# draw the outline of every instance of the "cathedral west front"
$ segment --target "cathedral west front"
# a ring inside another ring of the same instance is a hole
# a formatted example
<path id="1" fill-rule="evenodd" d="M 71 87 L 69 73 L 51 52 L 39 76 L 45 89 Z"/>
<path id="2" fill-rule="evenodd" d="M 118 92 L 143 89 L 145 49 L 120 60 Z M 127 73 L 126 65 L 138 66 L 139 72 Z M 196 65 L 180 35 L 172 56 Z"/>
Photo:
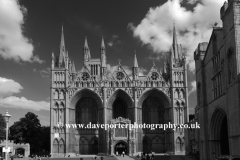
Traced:
<path id="1" fill-rule="evenodd" d="M 157 129 L 153 130 L 146 128 L 109 128 L 105 130 L 104 128 L 67 128 L 65 124 L 93 124 L 166 124 L 183 124 L 188 121 L 188 97 L 187 74 L 187 68 L 186 59 L 182 52 L 182 48 L 177 41 L 175 26 L 173 29 L 173 43 L 167 58 L 163 64 L 159 64 L 164 68 L 160 70 L 153 64 L 151 68 L 146 75 L 140 75 L 137 54 L 133 52 L 133 54 L 128 57 L 133 59 L 132 70 L 132 75 L 127 74 L 120 61 L 117 67 L 113 73 L 108 73 L 107 68 L 107 52 L 103 38 L 100 44 L 99 58 L 92 58 L 87 38 L 83 46 L 83 60 L 82 68 L 76 69 L 74 62 L 70 58 L 70 54 L 66 51 L 63 29 L 62 32 L 59 53 L 52 54 L 51 77 L 51 99 L 50 104 L 51 126 L 51 153 L 53 157 L 62 157 L 67 155 L 96 154 L 103 154 L 107 155 L 125 152 L 126 154 L 131 155 L 141 152 L 151 152 L 160 153 L 173 152 L 176 154 L 185 154 L 184 129 Z M 59 123 L 64 124 L 59 127 Z"/>

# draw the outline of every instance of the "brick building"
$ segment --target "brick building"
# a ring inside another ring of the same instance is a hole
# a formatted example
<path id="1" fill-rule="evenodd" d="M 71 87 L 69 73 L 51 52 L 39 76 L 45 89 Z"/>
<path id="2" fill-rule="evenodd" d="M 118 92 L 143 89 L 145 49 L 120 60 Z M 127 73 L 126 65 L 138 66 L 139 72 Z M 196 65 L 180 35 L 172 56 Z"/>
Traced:
<path id="1" fill-rule="evenodd" d="M 80 70 L 76 70 L 74 63 L 70 58 L 65 46 L 63 31 L 62 34 L 59 53 L 56 56 L 52 53 L 52 63 L 51 72 L 52 76 L 51 87 L 51 153 L 53 157 L 80 154 L 114 154 L 118 151 L 119 155 L 123 150 L 128 154 L 134 154 L 138 152 L 148 152 L 163 153 L 171 151 L 177 154 L 185 154 L 184 131 L 181 129 L 174 131 L 171 128 L 165 131 L 161 129 L 152 130 L 144 129 L 137 129 L 129 131 L 128 129 L 90 129 L 58 127 L 57 123 L 66 124 L 83 124 L 87 125 L 88 123 L 113 124 L 123 123 L 132 124 L 135 122 L 138 124 L 160 124 L 169 123 L 181 124 L 188 121 L 188 105 L 187 70 L 186 59 L 182 52 L 181 46 L 177 42 L 176 32 L 174 27 L 173 32 L 173 42 L 171 51 L 168 59 L 162 64 L 163 70 L 157 69 L 154 63 L 147 75 L 139 75 L 139 68 L 136 54 L 129 55 L 133 60 L 132 74 L 128 75 L 125 71 L 120 62 L 115 71 L 108 76 L 107 69 L 107 54 L 103 38 L 100 47 L 99 58 L 91 58 L 90 49 L 86 38 L 83 50 L 83 55 L 84 59 L 83 66 Z"/>
<path id="2" fill-rule="evenodd" d="M 224 3 L 220 11 L 221 20 L 222 20 L 223 27 L 214 27 L 212 33 L 211 37 L 208 43 L 204 42 L 199 44 L 194 54 L 194 57 L 196 65 L 197 103 L 195 118 L 201 125 L 201 129 L 196 131 L 197 150 L 199 151 L 201 160 L 210 160 L 214 159 L 220 155 L 227 154 L 236 155 L 240 155 L 240 82 L 239 84 L 240 60 L 240 0 L 227 0 L 229 1 Z"/>

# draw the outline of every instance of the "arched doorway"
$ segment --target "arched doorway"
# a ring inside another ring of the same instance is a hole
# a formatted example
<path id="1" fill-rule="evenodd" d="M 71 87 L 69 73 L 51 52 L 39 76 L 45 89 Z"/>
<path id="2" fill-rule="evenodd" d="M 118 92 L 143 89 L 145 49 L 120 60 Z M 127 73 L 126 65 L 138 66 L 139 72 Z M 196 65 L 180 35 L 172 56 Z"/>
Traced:
<path id="1" fill-rule="evenodd" d="M 149 148 L 149 144 L 147 138 L 144 138 L 143 141 L 143 151 L 144 153 L 148 153 L 149 151 L 148 146 Z"/>
<path id="2" fill-rule="evenodd" d="M 25 156 L 25 149 L 23 148 L 18 148 L 15 150 L 15 154 L 18 155 L 23 155 L 24 158 Z"/>
<path id="3" fill-rule="evenodd" d="M 230 153 L 229 147 L 228 128 L 228 124 L 227 115 L 222 109 L 218 108 L 214 111 L 214 112 L 211 119 L 211 126 L 210 124 L 211 130 L 211 149 L 213 154 L 212 155 L 212 159 L 214 159 L 219 156 L 222 155 L 229 155 Z"/>
<path id="4" fill-rule="evenodd" d="M 114 151 L 115 155 L 117 153 L 119 154 L 117 155 L 122 154 L 123 150 L 125 153 L 126 154 L 128 154 L 128 150 L 127 145 L 125 142 L 121 141 L 117 143 L 116 143 L 114 147 Z"/>
<path id="5" fill-rule="evenodd" d="M 227 118 L 225 115 L 222 121 L 220 132 L 220 140 L 221 154 L 224 155 L 228 155 L 230 154 L 229 149 L 229 144 L 228 133 L 228 129 Z"/>
<path id="6" fill-rule="evenodd" d="M 91 149 L 93 154 L 98 154 L 98 141 L 97 140 L 93 140 L 92 143 L 92 149 Z"/>

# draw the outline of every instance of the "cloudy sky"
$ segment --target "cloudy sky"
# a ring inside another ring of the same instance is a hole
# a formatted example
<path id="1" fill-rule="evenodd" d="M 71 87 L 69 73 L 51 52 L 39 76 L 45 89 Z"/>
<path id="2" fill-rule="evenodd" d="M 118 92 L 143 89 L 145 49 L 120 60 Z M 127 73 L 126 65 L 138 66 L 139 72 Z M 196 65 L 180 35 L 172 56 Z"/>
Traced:
<path id="1" fill-rule="evenodd" d="M 198 43 L 208 41 L 212 31 L 213 24 L 216 22 L 221 26 L 220 15 L 220 8 L 225 0 L 118 0 L 42 0 L 36 0 L 32 1 L 28 0 L 0 0 L 0 113 L 5 114 L 7 109 L 12 116 L 9 124 L 12 124 L 28 112 L 33 112 L 38 115 L 42 125 L 49 125 L 50 74 L 49 69 L 51 65 L 51 52 L 58 54 L 62 24 L 63 24 L 66 47 L 72 60 L 74 60 L 77 70 L 81 69 L 83 60 L 82 51 L 85 36 L 88 36 L 88 43 L 91 51 L 91 55 L 94 59 L 99 57 L 99 49 L 102 35 L 104 37 L 107 48 L 107 60 L 109 72 L 118 64 L 118 59 L 121 59 L 121 63 L 126 70 L 131 70 L 134 50 L 136 50 L 139 65 L 143 74 L 148 72 L 154 62 L 158 68 L 162 68 L 163 64 L 163 58 L 168 52 L 172 42 L 172 32 L 173 22 L 175 22 L 178 34 L 178 42 L 182 44 L 188 61 L 189 108 L 192 114 L 196 105 L 195 65 L 193 59 L 193 53 Z"/>

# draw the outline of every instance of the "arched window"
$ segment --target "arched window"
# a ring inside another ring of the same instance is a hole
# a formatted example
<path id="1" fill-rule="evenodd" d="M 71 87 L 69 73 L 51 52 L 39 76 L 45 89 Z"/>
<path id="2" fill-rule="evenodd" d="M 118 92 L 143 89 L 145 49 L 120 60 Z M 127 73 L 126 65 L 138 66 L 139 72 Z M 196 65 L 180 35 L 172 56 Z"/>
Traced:
<path id="1" fill-rule="evenodd" d="M 228 83 L 231 83 L 234 79 L 234 55 L 232 49 L 229 49 L 228 54 Z"/>
<path id="2" fill-rule="evenodd" d="M 197 93 L 198 101 L 198 105 L 201 105 L 202 103 L 202 96 L 201 87 L 201 83 L 199 82 L 197 86 Z"/>
<path id="3" fill-rule="evenodd" d="M 80 154 L 88 154 L 88 150 L 89 146 L 87 139 L 85 137 L 81 137 L 79 141 L 79 148 Z"/>
<path id="4" fill-rule="evenodd" d="M 65 147 L 63 139 L 61 139 L 59 143 L 59 153 L 64 153 Z"/>
<path id="5" fill-rule="evenodd" d="M 124 100 L 123 100 L 119 98 L 118 99 L 117 98 L 113 104 L 113 118 L 124 117 L 122 118 L 127 118 L 127 106 Z"/>
<path id="6" fill-rule="evenodd" d="M 147 97 L 149 98 L 145 99 L 142 106 L 143 106 L 142 114 L 143 118 L 143 123 L 150 124 L 163 124 L 164 122 L 164 108 L 161 102 L 155 97 Z"/>
<path id="7" fill-rule="evenodd" d="M 96 103 L 94 99 L 90 97 L 84 97 L 86 98 L 82 98 L 78 103 L 76 107 L 76 122 L 79 124 L 88 124 L 89 122 L 96 123 L 97 123 L 97 107 Z"/>
<path id="8" fill-rule="evenodd" d="M 58 146 L 59 144 L 57 139 L 56 138 L 53 142 L 53 153 L 59 153 Z"/>
<path id="9" fill-rule="evenodd" d="M 54 99 L 58 99 L 59 94 L 58 90 L 55 90 L 54 95 Z"/>
<path id="10" fill-rule="evenodd" d="M 154 137 L 152 141 L 152 151 L 156 153 L 160 153 L 163 152 L 164 148 L 163 143 L 161 138 L 157 136 L 158 137 Z"/>
<path id="11" fill-rule="evenodd" d="M 176 151 L 179 151 L 177 152 L 181 151 L 181 139 L 178 137 L 176 140 Z"/>

